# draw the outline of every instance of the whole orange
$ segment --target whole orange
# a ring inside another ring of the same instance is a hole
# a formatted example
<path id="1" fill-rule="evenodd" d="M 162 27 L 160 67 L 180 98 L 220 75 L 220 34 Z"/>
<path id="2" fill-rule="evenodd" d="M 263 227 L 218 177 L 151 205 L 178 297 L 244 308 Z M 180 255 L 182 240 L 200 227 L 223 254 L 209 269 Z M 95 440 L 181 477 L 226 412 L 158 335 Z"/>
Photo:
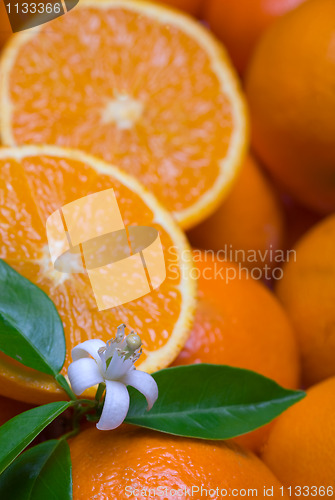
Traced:
<path id="1" fill-rule="evenodd" d="M 188 235 L 192 244 L 200 248 L 208 248 L 218 251 L 224 249 L 231 250 L 238 261 L 250 269 L 256 268 L 264 268 L 264 266 L 274 267 L 278 265 L 270 255 L 282 246 L 284 229 L 283 216 L 281 206 L 268 180 L 253 157 L 249 155 L 244 162 L 240 173 L 230 193 L 214 214 L 190 231 Z M 248 261 L 248 255 L 253 256 Z"/>
<path id="2" fill-rule="evenodd" d="M 264 488 L 274 488 L 273 498 L 282 498 L 280 494 L 280 483 L 257 457 L 234 444 L 183 438 L 126 426 L 127 427 L 113 432 L 103 432 L 93 428 L 84 431 L 70 442 L 73 479 L 73 500 L 104 499 L 119 499 L 132 498 L 138 500 L 145 500 L 149 497 L 169 499 L 178 498 L 183 499 L 204 497 L 207 490 L 207 497 L 214 499 L 222 498 L 225 489 L 227 496 L 234 494 L 239 497 L 241 489 L 243 497 L 249 489 L 256 489 L 258 497 L 264 498 Z"/>
<path id="3" fill-rule="evenodd" d="M 304 383 L 308 385 L 318 382 L 335 374 L 335 258 L 335 214 L 322 221 L 311 229 L 296 245 L 295 254 L 291 254 L 291 258 L 283 269 L 283 278 L 279 281 L 276 289 L 277 295 L 287 312 L 295 328 L 302 356 L 302 367 Z"/>
<path id="4" fill-rule="evenodd" d="M 208 22 L 210 27 L 227 48 L 238 71 L 243 74 L 255 45 L 261 34 L 275 19 L 294 8 L 305 0 L 204 0 L 204 17 Z"/>
<path id="5" fill-rule="evenodd" d="M 252 119 L 252 145 L 271 173 L 290 194 L 303 204 L 321 213 L 327 213 L 335 210 L 335 91 L 335 2 L 331 0 L 310 0 L 276 21 L 260 40 L 250 64 L 246 80 L 246 91 Z"/>
<path id="6" fill-rule="evenodd" d="M 209 363 L 226 364 L 256 371 L 286 387 L 296 388 L 299 383 L 299 370 L 298 351 L 292 325 L 286 313 L 272 292 L 261 283 L 250 278 L 234 264 L 221 261 L 212 255 L 195 251 L 194 255 L 198 272 L 198 302 L 192 331 L 184 347 L 174 362 L 174 365 L 183 365 L 202 362 Z"/>
<path id="7" fill-rule="evenodd" d="M 290 408 L 279 417 L 273 426 L 267 443 L 262 454 L 262 458 L 284 485 L 292 487 L 292 496 L 300 496 L 319 498 L 333 497 L 335 488 L 335 478 L 334 474 L 335 466 L 335 376 L 315 386 L 308 390 L 306 398 Z"/>
<path id="8" fill-rule="evenodd" d="M 244 273 L 239 274 L 238 268 L 232 264 L 220 261 L 204 253 L 200 256 L 195 252 L 194 257 L 197 261 L 198 277 L 198 304 L 192 330 L 189 338 L 173 365 L 185 365 L 199 362 L 230 365 L 255 371 L 274 380 L 281 385 L 290 388 L 297 388 L 299 384 L 299 375 L 300 369 L 296 341 L 292 326 L 285 312 L 273 294 L 261 283 L 246 277 Z M 266 429 L 240 437 L 240 442 L 254 450 L 260 449 L 266 435 Z M 236 278 L 232 277 L 236 271 Z"/>

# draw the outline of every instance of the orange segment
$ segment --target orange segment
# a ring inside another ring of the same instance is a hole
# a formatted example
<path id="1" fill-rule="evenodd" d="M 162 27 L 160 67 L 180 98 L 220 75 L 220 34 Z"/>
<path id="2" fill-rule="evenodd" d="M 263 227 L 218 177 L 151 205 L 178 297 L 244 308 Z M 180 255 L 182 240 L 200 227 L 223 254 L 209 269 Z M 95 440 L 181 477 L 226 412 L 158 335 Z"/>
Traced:
<path id="1" fill-rule="evenodd" d="M 36 259 L 38 255 L 37 251 L 37 247 L 41 245 L 42 236 L 45 232 L 34 202 L 28 182 L 22 175 L 22 171 L 18 162 L 14 159 L 8 159 L 2 163 L 1 176 L 1 186 L 3 186 L 0 197 L 1 201 L 1 205 L 0 248 L 1 254 L 5 253 L 6 257 L 10 257 L 18 259 Z M 15 184 L 15 190 L 11 188 Z M 20 211 L 18 214 L 18 207 L 20 207 Z"/>
<path id="2" fill-rule="evenodd" d="M 115 329 L 122 321 L 136 330 L 142 336 L 144 351 L 138 366 L 143 370 L 152 371 L 165 367 L 174 359 L 186 340 L 190 321 L 193 315 L 194 283 L 189 277 L 188 264 L 181 261 L 181 252 L 188 248 L 185 238 L 165 210 L 161 208 L 157 201 L 134 180 L 114 167 L 80 152 L 53 147 L 29 146 L 22 148 L 0 150 L 0 175 L 3 180 L 10 167 L 13 174 L 0 184 L 0 196 L 3 201 L 0 212 L 0 225 L 3 229 L 0 238 L 1 256 L 19 272 L 40 286 L 54 302 L 63 320 L 67 346 L 67 356 L 63 374 L 70 362 L 70 352 L 75 345 L 89 338 L 101 338 L 106 341 L 114 336 Z M 146 296 L 113 309 L 99 311 L 87 276 L 83 274 L 66 274 L 55 270 L 51 263 L 45 229 L 46 218 L 55 210 L 81 197 L 113 187 L 125 225 L 143 225 L 154 227 L 158 230 L 164 251 L 167 276 L 162 285 Z M 0 361 L 0 393 L 30 402 L 39 403 L 65 397 L 51 379 L 26 368 L 1 354 Z M 10 224 L 6 223 L 8 219 L 8 203 L 13 206 Z M 31 239 L 32 219 L 35 223 L 34 230 L 39 238 Z M 13 234 L 13 242 L 9 244 L 11 234 Z"/>
<path id="3" fill-rule="evenodd" d="M 190 18 L 167 8 L 139 1 L 83 0 L 70 13 L 36 29 L 16 35 L 3 55 L 1 70 L 1 138 L 6 145 L 31 144 L 54 144 L 82 149 L 112 162 L 142 181 L 175 216 L 182 226 L 189 227 L 212 211 L 230 186 L 243 156 L 246 140 L 246 121 L 244 105 L 236 79 L 224 51 L 204 28 Z"/>

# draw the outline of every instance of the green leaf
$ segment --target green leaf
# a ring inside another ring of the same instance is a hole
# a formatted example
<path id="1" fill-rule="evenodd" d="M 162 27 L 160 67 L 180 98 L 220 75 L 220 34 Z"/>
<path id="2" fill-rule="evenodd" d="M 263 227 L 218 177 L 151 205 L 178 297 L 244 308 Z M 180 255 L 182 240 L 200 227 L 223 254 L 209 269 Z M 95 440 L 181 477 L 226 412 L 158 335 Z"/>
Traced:
<path id="1" fill-rule="evenodd" d="M 28 500 L 72 500 L 72 476 L 70 452 L 68 444 L 65 440 L 51 440 L 42 443 L 32 448 L 27 450 L 16 459 L 3 473 L 0 477 L 0 499 Z"/>
<path id="2" fill-rule="evenodd" d="M 165 369 L 152 374 L 158 385 L 159 391 L 158 399 L 150 411 L 146 411 L 146 402 L 142 395 L 130 387 L 131 403 L 126 422 L 172 434 L 207 439 L 229 439 L 247 433 L 268 423 L 289 407 L 304 397 L 304 392 L 284 389 L 275 382 L 252 371 L 222 365 L 198 364 L 197 365 L 183 366 Z"/>
<path id="3" fill-rule="evenodd" d="M 0 475 L 11 463 L 42 430 L 48 425 L 58 416 L 71 406 L 75 404 L 74 402 L 54 402 L 49 404 L 37 407 L 20 414 L 10 420 L 0 427 Z"/>
<path id="4" fill-rule="evenodd" d="M 42 290 L 18 273 L 0 258 L 0 350 L 21 363 L 27 366 L 51 375 L 57 374 L 61 369 L 64 363 L 66 351 L 64 334 L 62 322 L 54 304 Z"/>

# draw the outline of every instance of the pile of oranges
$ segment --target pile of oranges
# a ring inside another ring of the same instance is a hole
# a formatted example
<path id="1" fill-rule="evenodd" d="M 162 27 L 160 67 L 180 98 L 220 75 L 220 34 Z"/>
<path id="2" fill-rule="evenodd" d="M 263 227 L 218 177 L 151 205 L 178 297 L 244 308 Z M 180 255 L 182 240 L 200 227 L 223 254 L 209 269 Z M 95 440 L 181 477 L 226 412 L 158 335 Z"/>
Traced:
<path id="1" fill-rule="evenodd" d="M 144 352 L 137 367 L 150 372 L 166 367 L 202 362 L 224 364 L 254 370 L 288 388 L 306 388 L 308 396 L 265 427 L 229 442 L 209 442 L 169 436 L 128 426 L 104 434 L 86 423 L 86 429 L 70 441 L 74 499 L 146 498 L 149 487 L 156 491 L 156 498 L 172 498 L 182 491 L 178 498 L 201 498 L 199 487 L 212 492 L 211 498 L 221 498 L 220 490 L 240 498 L 253 487 L 262 498 L 271 490 L 274 498 L 303 496 L 319 498 L 333 496 L 335 487 L 335 11 L 335 0 L 167 0 L 159 2 L 136 0 L 82 0 L 71 12 L 39 27 L 12 35 L 4 5 L 0 3 L 0 257 L 44 290 L 54 302 L 63 320 L 67 346 L 65 376 L 73 346 L 89 338 L 110 339 L 117 325 L 124 322 L 137 330 L 143 340 Z M 80 274 L 65 275 L 51 266 L 45 229 L 47 217 L 68 202 L 111 187 L 115 192 L 125 225 L 148 225 L 158 229 L 164 251 L 167 274 L 164 283 L 150 294 L 116 308 L 99 312 L 87 276 Z M 64 399 L 64 392 L 47 376 L 25 367 L 0 353 L 1 423 L 31 406 Z"/>

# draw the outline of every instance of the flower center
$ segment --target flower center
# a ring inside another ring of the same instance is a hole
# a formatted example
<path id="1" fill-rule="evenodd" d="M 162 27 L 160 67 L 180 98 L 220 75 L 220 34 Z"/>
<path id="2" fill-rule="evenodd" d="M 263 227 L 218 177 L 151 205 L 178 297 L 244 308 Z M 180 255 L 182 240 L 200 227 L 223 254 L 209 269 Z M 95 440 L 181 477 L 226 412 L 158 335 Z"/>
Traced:
<path id="1" fill-rule="evenodd" d="M 140 339 L 139 335 L 134 332 L 131 332 L 126 338 L 127 348 L 128 346 L 129 351 L 131 351 L 132 349 L 133 352 L 141 347 L 142 343 L 141 339 Z"/>
<path id="2" fill-rule="evenodd" d="M 110 340 L 106 344 L 106 346 L 99 349 L 98 352 L 102 359 L 104 359 L 106 364 L 106 370 L 112 361 L 115 354 L 120 358 L 124 360 L 129 360 L 133 363 L 138 360 L 142 352 L 141 345 L 142 347 L 142 341 L 138 334 L 133 331 L 125 337 L 125 325 L 122 324 L 118 327 L 116 337 Z"/>

